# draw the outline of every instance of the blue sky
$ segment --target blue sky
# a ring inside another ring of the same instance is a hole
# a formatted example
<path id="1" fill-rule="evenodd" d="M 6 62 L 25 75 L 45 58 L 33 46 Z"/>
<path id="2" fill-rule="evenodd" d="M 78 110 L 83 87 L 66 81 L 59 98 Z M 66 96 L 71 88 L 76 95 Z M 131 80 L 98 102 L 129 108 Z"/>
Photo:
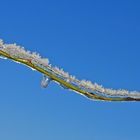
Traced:
<path id="1" fill-rule="evenodd" d="M 26 0 L 22 1 L 18 0 L 0 0 L 0 38 L 4 39 L 7 43 L 16 43 L 24 46 L 26 49 L 39 52 L 44 57 L 49 58 L 52 64 L 60 67 L 81 79 L 87 79 L 107 87 L 116 89 L 121 88 L 140 91 L 140 80 L 139 75 L 140 67 L 139 63 L 140 57 L 140 4 L 139 0 L 119 0 L 115 1 L 107 0 L 79 0 L 50 0 Z M 0 75 L 1 79 L 0 90 L 0 139 L 3 140 L 60 140 L 111 140 L 136 140 L 140 139 L 140 124 L 139 120 L 140 116 L 140 103 L 136 102 L 130 103 L 98 102 L 89 100 L 70 91 L 64 90 L 54 83 L 51 83 L 47 89 L 42 89 L 40 86 L 41 74 L 37 72 L 32 71 L 24 66 L 10 61 L 0 60 Z"/>

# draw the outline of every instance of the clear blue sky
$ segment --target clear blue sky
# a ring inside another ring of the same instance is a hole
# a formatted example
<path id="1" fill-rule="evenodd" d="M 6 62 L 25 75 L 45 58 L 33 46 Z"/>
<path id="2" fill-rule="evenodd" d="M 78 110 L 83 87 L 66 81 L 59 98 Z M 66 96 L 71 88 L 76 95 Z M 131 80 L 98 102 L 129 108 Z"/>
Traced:
<path id="1" fill-rule="evenodd" d="M 15 43 L 22 45 L 29 50 L 38 52 L 43 56 L 49 58 L 52 64 L 60 67 L 81 79 L 87 79 L 101 84 L 106 87 L 111 87 L 116 89 L 121 88 L 140 91 L 140 66 L 139 62 L 140 58 L 140 1 L 136 0 L 78 0 L 21 0 L 0 0 L 0 38 L 4 39 L 7 43 Z M 46 90 L 40 87 L 41 74 L 37 72 L 32 71 L 24 66 L 10 61 L 0 60 L 0 76 L 1 80 L 0 85 L 0 139 L 3 140 L 133 140 L 140 140 L 140 103 L 135 103 L 94 102 L 72 92 L 64 90 L 53 82 Z"/>

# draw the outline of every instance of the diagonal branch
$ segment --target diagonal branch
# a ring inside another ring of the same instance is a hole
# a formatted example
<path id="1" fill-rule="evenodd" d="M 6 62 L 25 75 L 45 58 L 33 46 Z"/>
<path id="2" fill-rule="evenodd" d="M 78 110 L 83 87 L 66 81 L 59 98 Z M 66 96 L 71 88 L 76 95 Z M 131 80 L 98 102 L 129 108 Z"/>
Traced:
<path id="1" fill-rule="evenodd" d="M 48 59 L 44 59 L 40 57 L 37 53 L 30 53 L 29 51 L 25 51 L 24 49 L 20 47 L 15 44 L 4 44 L 2 40 L 0 43 L 0 56 L 25 65 L 47 76 L 53 81 L 70 90 L 74 91 L 77 93 L 87 97 L 90 99 L 105 101 L 140 101 L 140 93 L 135 91 L 130 92 L 125 90 L 115 90 L 104 88 L 96 83 L 94 84 L 89 81 L 81 80 L 81 81 L 72 76 L 60 69 L 56 67 L 52 67 L 49 63 Z"/>

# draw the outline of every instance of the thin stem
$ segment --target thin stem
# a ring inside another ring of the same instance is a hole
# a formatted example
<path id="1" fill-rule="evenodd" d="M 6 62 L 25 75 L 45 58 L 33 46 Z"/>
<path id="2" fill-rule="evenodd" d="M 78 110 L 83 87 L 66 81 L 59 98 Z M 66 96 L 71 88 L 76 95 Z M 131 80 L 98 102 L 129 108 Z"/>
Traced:
<path id="1" fill-rule="evenodd" d="M 19 58 L 15 58 L 12 56 L 11 56 L 7 53 L 1 50 L 0 51 L 0 55 L 7 58 L 17 62 L 19 62 L 36 70 L 49 77 L 53 80 L 66 87 L 71 90 L 76 92 L 87 97 L 91 99 L 106 101 L 140 101 L 140 99 L 139 98 L 123 97 L 107 97 L 100 95 L 98 95 L 94 93 L 87 92 L 86 90 L 78 88 L 78 87 L 73 85 L 66 81 L 54 75 L 48 71 L 38 66 L 34 65 L 31 61 Z"/>

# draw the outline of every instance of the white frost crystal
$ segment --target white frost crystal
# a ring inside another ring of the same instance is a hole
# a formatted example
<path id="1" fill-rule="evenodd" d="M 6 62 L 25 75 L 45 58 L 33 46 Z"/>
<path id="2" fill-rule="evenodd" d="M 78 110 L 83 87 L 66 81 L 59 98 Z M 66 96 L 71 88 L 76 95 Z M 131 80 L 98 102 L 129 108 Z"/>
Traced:
<path id="1" fill-rule="evenodd" d="M 4 44 L 4 43 L 1 39 L 0 42 L 0 51 L 2 51 L 6 53 L 12 57 L 13 58 L 18 58 L 29 61 L 33 64 L 46 70 L 50 70 L 48 71 L 52 74 L 54 74 L 60 78 L 61 78 L 66 82 L 74 85 L 81 89 L 89 91 L 89 90 L 93 92 L 101 93 L 107 96 L 125 96 L 135 98 L 140 98 L 140 93 L 136 91 L 132 91 L 132 92 L 125 90 L 115 90 L 107 88 L 104 88 L 103 86 L 96 84 L 98 83 L 93 83 L 90 81 L 83 80 L 79 80 L 73 76 L 69 74 L 70 73 L 64 71 L 63 69 L 59 69 L 58 67 L 53 67 L 50 63 L 49 65 L 49 60 L 46 58 L 41 58 L 41 56 L 37 53 L 35 52 L 31 53 L 30 51 L 26 51 L 23 47 L 18 46 L 15 44 Z M 43 76 L 43 78 L 41 82 L 41 86 L 43 87 L 47 87 L 51 80 L 51 79 L 45 76 Z"/>
<path id="2" fill-rule="evenodd" d="M 3 47 L 3 40 L 0 39 L 0 49 L 4 48 Z"/>

